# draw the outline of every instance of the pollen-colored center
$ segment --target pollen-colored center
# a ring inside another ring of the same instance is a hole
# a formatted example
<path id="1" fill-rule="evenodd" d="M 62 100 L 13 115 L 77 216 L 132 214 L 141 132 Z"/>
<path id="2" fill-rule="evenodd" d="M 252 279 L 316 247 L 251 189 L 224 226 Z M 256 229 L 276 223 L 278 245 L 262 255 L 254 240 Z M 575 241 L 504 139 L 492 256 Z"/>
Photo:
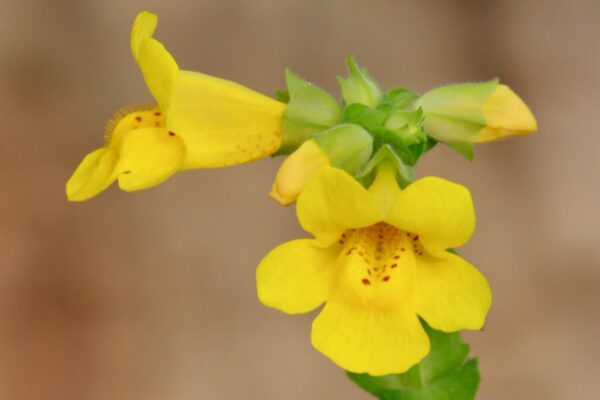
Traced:
<path id="1" fill-rule="evenodd" d="M 406 280 L 410 277 L 414 265 L 415 257 L 423 256 L 425 251 L 417 234 L 403 231 L 386 223 L 379 223 L 366 228 L 352 229 L 345 232 L 338 242 L 343 246 L 337 263 L 338 269 L 338 288 L 349 289 L 354 297 L 366 299 L 387 297 L 393 291 L 402 290 L 407 284 Z"/>

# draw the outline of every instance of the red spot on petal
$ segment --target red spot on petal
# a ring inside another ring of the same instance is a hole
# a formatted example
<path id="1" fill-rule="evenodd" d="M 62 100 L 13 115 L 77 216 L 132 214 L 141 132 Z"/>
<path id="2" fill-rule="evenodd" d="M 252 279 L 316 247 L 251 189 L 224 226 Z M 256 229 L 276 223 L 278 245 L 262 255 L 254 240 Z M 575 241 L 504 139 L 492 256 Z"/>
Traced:
<path id="1" fill-rule="evenodd" d="M 397 267 L 397 263 L 396 265 L 395 263 L 391 265 L 392 270 L 393 269 Z"/>
<path id="2" fill-rule="evenodd" d="M 389 281 L 390 277 L 391 276 L 386 276 L 381 279 L 386 282 Z"/>
<path id="3" fill-rule="evenodd" d="M 361 282 L 364 284 L 362 285 L 370 285 L 370 280 L 365 278 L 365 280 L 364 278 Z"/>
<path id="4" fill-rule="evenodd" d="M 397 255 L 392 258 L 394 259 L 398 259 L 401 257 Z"/>
<path id="5" fill-rule="evenodd" d="M 417 234 L 413 239 L 413 241 L 415 241 L 419 239 L 419 237 Z"/>
<path id="6" fill-rule="evenodd" d="M 153 113 L 155 114 L 153 115 L 157 116 L 161 116 L 162 115 L 161 112 L 157 112 L 159 111 Z"/>
<path id="7" fill-rule="evenodd" d="M 140 116 L 136 116 L 135 118 L 137 122 L 141 122 L 142 121 L 142 117 Z"/>
<path id="8" fill-rule="evenodd" d="M 173 132 L 169 132 L 169 136 L 175 136 L 175 133 Z"/>

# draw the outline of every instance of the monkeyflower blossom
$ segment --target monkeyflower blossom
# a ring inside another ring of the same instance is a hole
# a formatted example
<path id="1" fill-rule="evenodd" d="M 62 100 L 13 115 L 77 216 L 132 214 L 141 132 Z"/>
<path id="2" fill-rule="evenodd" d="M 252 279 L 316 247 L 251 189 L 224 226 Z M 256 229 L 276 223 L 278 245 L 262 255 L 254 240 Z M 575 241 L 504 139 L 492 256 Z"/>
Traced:
<path id="1" fill-rule="evenodd" d="M 446 332 L 481 329 L 491 304 L 491 290 L 484 276 L 466 260 L 446 250 L 466 244 L 474 230 L 475 216 L 470 193 L 465 187 L 437 177 L 428 177 L 417 180 L 401 190 L 396 181 L 396 169 L 386 163 L 378 168 L 376 179 L 367 190 L 344 170 L 324 165 L 307 184 L 297 200 L 297 213 L 300 225 L 315 238 L 294 240 L 276 247 L 261 262 L 257 270 L 257 286 L 259 299 L 264 304 L 290 314 L 305 313 L 326 304 L 312 324 L 312 342 L 314 347 L 347 371 L 379 375 L 404 372 L 417 363 L 429 352 L 430 344 L 419 319 L 423 319 L 434 329 Z"/>
<path id="2" fill-rule="evenodd" d="M 105 146 L 90 153 L 84 158 L 65 186 L 70 201 L 83 201 L 95 196 L 117 180 L 120 188 L 126 191 L 136 191 L 157 185 L 178 171 L 200 168 L 216 168 L 239 164 L 263 158 L 278 150 L 282 142 L 281 117 L 286 105 L 233 82 L 196 72 L 180 70 L 174 59 L 161 43 L 152 37 L 157 24 L 157 16 L 144 10 L 136 18 L 132 26 L 130 42 L 133 55 L 140 68 L 146 83 L 158 105 L 144 109 L 126 109 L 118 112 L 107 127 Z"/>

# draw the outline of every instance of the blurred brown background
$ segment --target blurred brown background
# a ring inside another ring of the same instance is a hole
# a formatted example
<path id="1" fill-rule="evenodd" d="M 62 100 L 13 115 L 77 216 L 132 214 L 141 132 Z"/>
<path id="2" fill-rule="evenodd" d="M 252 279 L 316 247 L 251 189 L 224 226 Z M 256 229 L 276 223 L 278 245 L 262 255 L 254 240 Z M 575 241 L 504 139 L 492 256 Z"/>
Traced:
<path id="1" fill-rule="evenodd" d="M 66 201 L 63 185 L 84 154 L 102 144 L 103 125 L 117 108 L 132 103 L 146 103 L 151 99 L 129 51 L 129 28 L 137 11 L 151 9 L 161 16 L 157 34 L 182 66 L 235 80 L 268 94 L 284 86 L 283 69 L 287 67 L 334 93 L 336 74 L 345 74 L 344 57 L 352 52 L 385 89 L 403 85 L 421 92 L 444 83 L 500 77 L 527 100 L 539 120 L 540 132 L 531 137 L 479 146 L 473 164 L 440 147 L 424 158 L 418 175 L 438 174 L 470 186 L 478 212 L 478 231 L 462 253 L 485 273 L 496 293 L 485 331 L 466 334 L 481 362 L 483 379 L 478 399 L 594 399 L 600 395 L 600 350 L 599 335 L 600 259 L 600 145 L 598 123 L 600 104 L 600 2 L 595 0 L 425 1 L 260 0 L 256 1 L 183 0 L 153 1 L 0 0 L 0 191 L 0 398 L 13 400 L 164 399 L 369 399 L 328 360 L 312 349 L 309 342 L 311 315 L 292 317 L 260 306 L 255 296 L 254 269 L 262 256 L 277 244 L 300 235 L 293 208 L 283 209 L 266 196 L 280 159 L 266 160 L 246 166 L 179 174 L 156 188 L 130 195 L 113 188 L 91 201 L 77 205 Z"/>

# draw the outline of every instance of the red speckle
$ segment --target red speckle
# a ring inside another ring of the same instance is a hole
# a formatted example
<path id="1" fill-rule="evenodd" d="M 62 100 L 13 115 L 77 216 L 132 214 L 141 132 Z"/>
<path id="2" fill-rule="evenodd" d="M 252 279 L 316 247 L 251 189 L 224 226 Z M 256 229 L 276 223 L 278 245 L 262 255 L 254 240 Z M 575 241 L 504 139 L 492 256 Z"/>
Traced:
<path id="1" fill-rule="evenodd" d="M 175 136 L 175 133 L 173 132 L 169 132 L 169 136 Z"/>
<path id="2" fill-rule="evenodd" d="M 404 252 L 405 250 L 404 246 L 402 249 L 401 247 L 401 251 Z"/>
<path id="3" fill-rule="evenodd" d="M 142 121 L 142 117 L 140 116 L 136 116 L 135 118 L 137 122 L 141 122 Z"/>
<path id="4" fill-rule="evenodd" d="M 347 251 L 346 255 L 350 255 L 352 252 L 353 251 L 357 249 L 353 247 L 351 248 Z"/>
<path id="5" fill-rule="evenodd" d="M 385 276 L 381 279 L 386 282 L 389 281 L 390 277 L 391 276 Z"/>
<path id="6" fill-rule="evenodd" d="M 413 239 L 413 241 L 415 241 L 419 239 L 419 237 L 417 234 Z"/>
<path id="7" fill-rule="evenodd" d="M 370 280 L 365 278 L 366 279 L 364 279 L 361 281 L 363 285 L 370 285 Z"/>
<path id="8" fill-rule="evenodd" d="M 395 263 L 391 265 L 391 268 L 396 268 L 397 267 L 397 263 L 396 265 Z"/>
<path id="9" fill-rule="evenodd" d="M 372 270 L 368 269 L 367 270 L 368 275 L 371 275 L 371 271 Z"/>
<path id="10" fill-rule="evenodd" d="M 162 115 L 161 112 L 157 112 L 159 111 L 153 113 L 155 114 L 153 115 L 157 116 L 161 116 Z"/>
<path id="11" fill-rule="evenodd" d="M 398 259 L 401 257 L 397 255 L 392 258 L 394 259 Z"/>

